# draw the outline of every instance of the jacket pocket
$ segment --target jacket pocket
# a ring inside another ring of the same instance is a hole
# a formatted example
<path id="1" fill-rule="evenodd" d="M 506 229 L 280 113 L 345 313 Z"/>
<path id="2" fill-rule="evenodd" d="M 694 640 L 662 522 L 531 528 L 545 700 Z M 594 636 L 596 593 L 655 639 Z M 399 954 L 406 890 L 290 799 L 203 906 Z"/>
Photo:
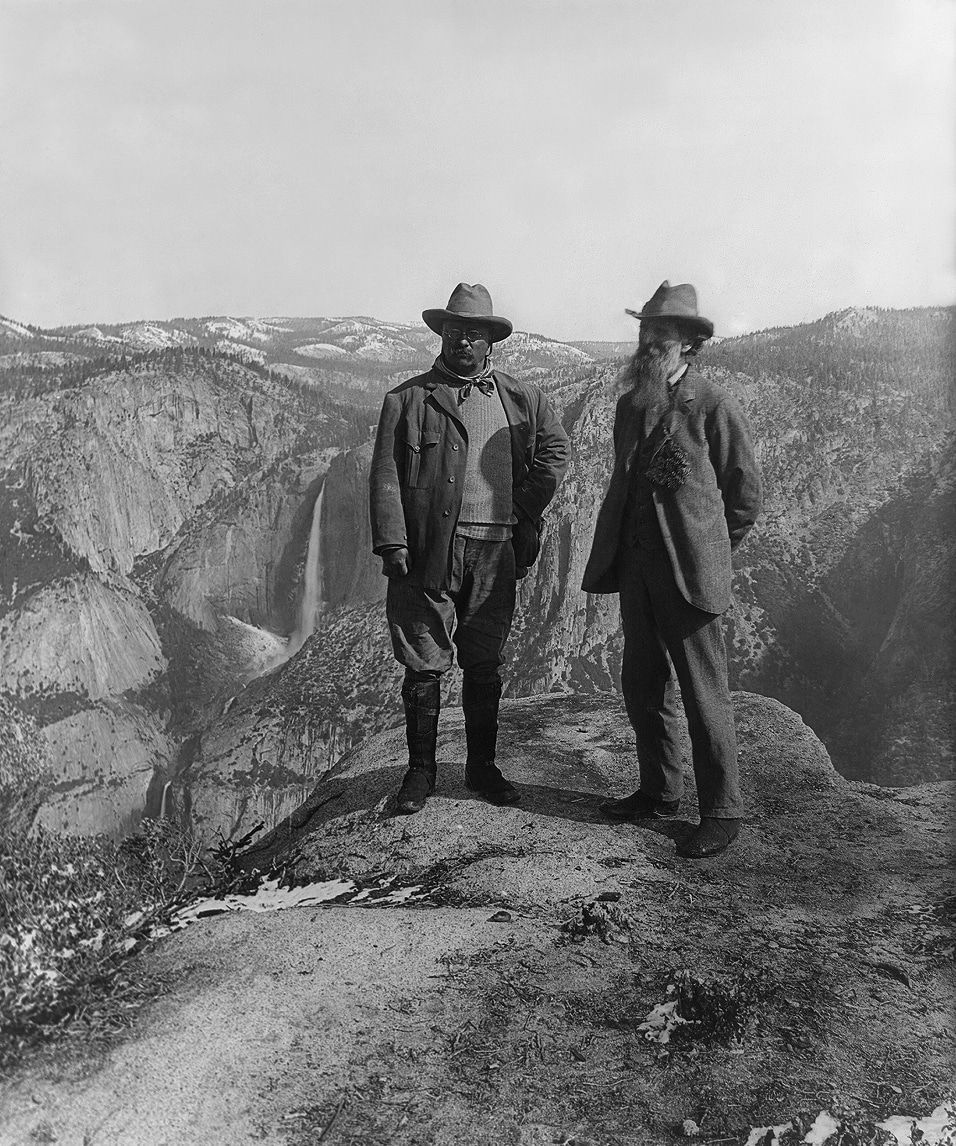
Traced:
<path id="1" fill-rule="evenodd" d="M 426 488 L 434 485 L 438 464 L 438 445 L 441 437 L 440 433 L 427 433 L 416 439 L 410 438 L 406 440 L 406 482 L 409 488 Z"/>

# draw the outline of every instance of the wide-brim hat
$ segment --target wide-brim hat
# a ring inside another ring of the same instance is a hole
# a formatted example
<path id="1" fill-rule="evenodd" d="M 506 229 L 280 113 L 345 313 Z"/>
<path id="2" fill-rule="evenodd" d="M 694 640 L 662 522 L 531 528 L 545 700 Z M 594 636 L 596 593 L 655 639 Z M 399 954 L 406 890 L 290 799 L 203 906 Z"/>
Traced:
<path id="1" fill-rule="evenodd" d="M 510 336 L 513 331 L 512 323 L 508 319 L 494 315 L 490 293 L 482 284 L 459 283 L 451 294 L 446 308 L 442 309 L 433 308 L 422 311 L 422 319 L 431 330 L 440 335 L 444 322 L 480 322 L 488 325 L 491 330 L 491 342 L 498 342 Z"/>
<path id="2" fill-rule="evenodd" d="M 639 311 L 626 309 L 626 313 L 638 319 L 665 318 L 678 320 L 690 330 L 708 339 L 712 337 L 714 332 L 714 324 L 709 320 L 699 315 L 696 291 L 692 284 L 686 283 L 673 286 L 666 279 Z"/>

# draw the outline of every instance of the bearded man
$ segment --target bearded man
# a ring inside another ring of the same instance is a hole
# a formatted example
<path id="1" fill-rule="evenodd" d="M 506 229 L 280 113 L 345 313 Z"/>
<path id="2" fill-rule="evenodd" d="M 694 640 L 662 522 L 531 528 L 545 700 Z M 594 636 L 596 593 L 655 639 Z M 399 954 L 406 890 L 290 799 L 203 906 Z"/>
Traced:
<path id="1" fill-rule="evenodd" d="M 685 857 L 700 858 L 720 853 L 737 838 L 744 813 L 739 784 L 735 729 L 721 616 L 731 604 L 732 554 L 753 526 L 761 506 L 761 481 L 747 421 L 737 401 L 726 391 L 694 370 L 691 360 L 714 331 L 713 323 L 698 315 L 696 291 L 690 284 L 671 285 L 665 280 L 640 312 L 626 311 L 640 321 L 638 348 L 626 372 L 630 388 L 618 401 L 614 426 L 615 467 L 599 516 L 582 588 L 591 593 L 619 592 L 624 642 L 621 689 L 636 740 L 640 782 L 634 793 L 601 806 L 608 818 L 633 821 L 677 817 L 684 788 L 675 687 L 679 684 L 690 737 L 701 824 L 676 849 Z"/>
<path id="2" fill-rule="evenodd" d="M 395 804 L 399 813 L 418 813 L 435 787 L 441 676 L 451 667 L 454 643 L 463 676 L 462 696 L 467 746 L 465 785 L 496 805 L 519 803 L 519 794 L 495 764 L 503 652 L 514 614 L 517 580 L 538 555 L 541 516 L 566 470 L 569 452 L 568 437 L 547 399 L 537 387 L 517 380 L 492 365 L 492 347 L 512 334 L 512 322 L 496 316 L 486 287 L 461 283 L 454 289 L 446 308 L 424 310 L 423 321 L 442 338 L 442 351 L 428 372 L 406 381 L 387 394 L 380 417 L 370 473 L 370 499 L 373 551 L 381 557 L 388 583 L 386 611 L 394 655 L 406 670 L 402 688 L 410 761 Z"/>

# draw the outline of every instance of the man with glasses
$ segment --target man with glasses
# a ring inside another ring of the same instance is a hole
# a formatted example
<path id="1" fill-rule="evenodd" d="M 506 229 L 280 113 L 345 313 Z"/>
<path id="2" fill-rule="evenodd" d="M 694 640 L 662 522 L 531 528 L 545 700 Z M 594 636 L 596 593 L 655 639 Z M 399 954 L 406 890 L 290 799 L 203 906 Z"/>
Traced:
<path id="1" fill-rule="evenodd" d="M 494 315 L 489 292 L 481 284 L 456 286 L 446 308 L 424 310 L 423 321 L 442 338 L 442 350 L 428 373 L 409 379 L 385 395 L 370 472 L 370 505 L 373 545 L 388 581 L 386 612 L 394 655 L 405 670 L 402 692 L 410 762 L 395 805 L 402 814 L 419 812 L 435 788 L 441 676 L 452 666 L 454 644 L 463 674 L 462 696 L 467 746 L 465 785 L 496 805 L 518 804 L 520 795 L 495 765 L 503 651 L 513 619 L 517 580 L 537 556 L 541 515 L 555 493 L 568 463 L 569 447 L 566 432 L 540 389 L 515 379 L 492 365 L 492 346 L 512 334 L 512 322 Z"/>

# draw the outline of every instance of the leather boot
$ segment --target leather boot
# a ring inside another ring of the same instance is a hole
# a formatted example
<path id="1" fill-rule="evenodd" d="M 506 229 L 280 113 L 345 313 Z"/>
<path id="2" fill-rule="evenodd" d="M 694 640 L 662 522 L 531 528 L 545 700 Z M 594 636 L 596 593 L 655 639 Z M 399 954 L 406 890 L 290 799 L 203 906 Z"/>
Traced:
<path id="1" fill-rule="evenodd" d="M 607 801 L 599 805 L 599 811 L 609 819 L 624 821 L 634 821 L 648 819 L 663 819 L 676 817 L 679 813 L 680 801 L 656 799 L 639 789 L 629 796 L 621 799 Z"/>
<path id="2" fill-rule="evenodd" d="M 677 845 L 676 850 L 679 855 L 688 858 L 702 859 L 719 854 L 725 850 L 737 839 L 741 826 L 741 820 L 705 816 L 701 816 L 700 823 L 687 839 Z"/>
<path id="3" fill-rule="evenodd" d="M 402 697 L 405 709 L 409 765 L 396 799 L 396 811 L 403 814 L 412 814 L 421 810 L 435 786 L 437 769 L 436 760 L 437 734 L 440 709 L 440 684 L 438 680 L 405 681 L 402 690 Z"/>
<path id="4" fill-rule="evenodd" d="M 466 787 L 496 805 L 513 805 L 520 802 L 520 795 L 502 774 L 495 764 L 499 705 L 502 689 L 501 679 L 477 682 L 465 675 L 463 683 L 462 702 L 465 720 L 467 754 L 465 776 Z"/>

